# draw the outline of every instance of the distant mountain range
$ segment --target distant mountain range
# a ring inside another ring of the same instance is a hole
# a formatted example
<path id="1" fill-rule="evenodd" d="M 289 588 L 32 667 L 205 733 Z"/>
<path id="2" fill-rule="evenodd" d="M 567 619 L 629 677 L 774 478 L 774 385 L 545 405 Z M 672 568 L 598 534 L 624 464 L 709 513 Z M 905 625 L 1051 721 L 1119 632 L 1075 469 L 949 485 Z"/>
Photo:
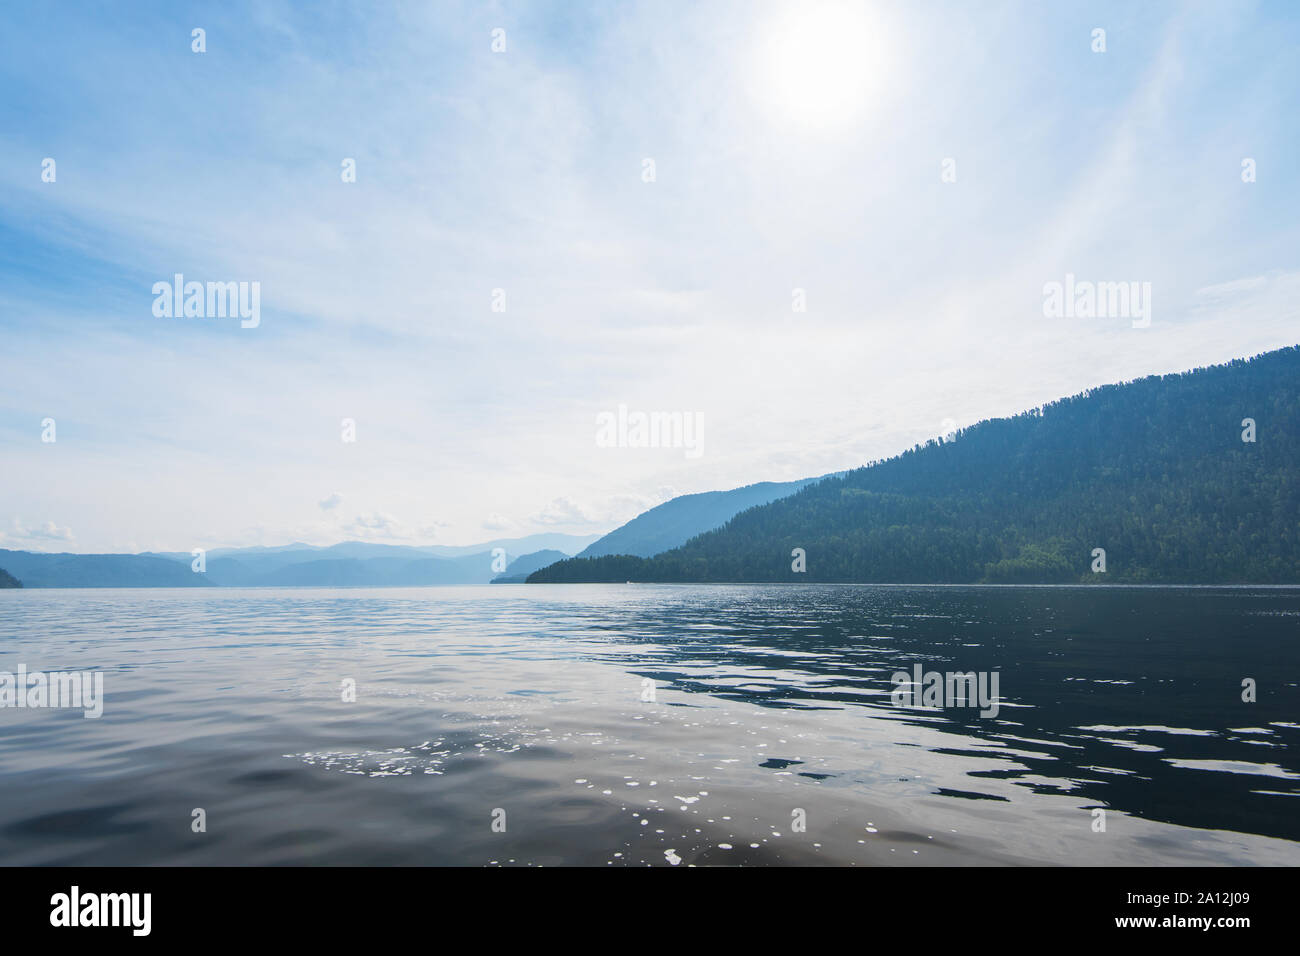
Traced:
<path id="1" fill-rule="evenodd" d="M 201 587 L 212 584 L 201 575 L 192 573 L 187 554 L 185 562 L 150 555 L 42 553 L 0 550 L 0 566 L 21 580 L 26 588 L 57 587 Z"/>
<path id="2" fill-rule="evenodd" d="M 781 483 L 765 482 L 731 490 L 680 496 L 647 511 L 607 535 L 537 534 L 515 539 L 499 539 L 472 546 L 405 546 L 350 541 L 326 547 L 297 543 L 282 546 L 208 550 L 205 556 L 206 570 L 200 574 L 191 570 L 192 554 L 185 552 L 85 555 L 0 550 L 0 565 L 19 577 L 26 587 L 104 587 L 417 586 L 523 582 L 533 572 L 577 553 L 588 555 L 624 553 L 651 555 L 676 547 L 694 536 L 717 527 L 742 510 L 792 494 L 815 479 Z M 501 566 L 497 549 L 504 549 L 507 565 L 502 573 L 493 569 Z"/>
<path id="3" fill-rule="evenodd" d="M 578 551 L 598 537 L 548 533 L 513 539 L 500 539 L 469 547 L 430 546 L 423 547 L 347 542 L 325 548 L 298 543 L 286 546 L 212 550 L 205 554 L 205 572 L 194 572 L 191 553 L 99 554 L 41 553 L 0 549 L 0 567 L 30 588 L 60 587 L 357 586 L 408 586 L 486 584 L 499 574 L 493 567 L 500 564 L 496 548 L 505 550 L 505 560 L 532 570 Z M 519 562 L 535 552 L 545 556 L 530 564 Z"/>
<path id="4" fill-rule="evenodd" d="M 530 574 L 528 582 L 753 582 L 1042 583 L 1069 582 L 1300 583 L 1300 348 L 1291 347 L 1228 364 L 1101 387 L 1005 419 L 987 420 L 884 461 L 805 486 L 797 493 L 742 512 L 716 529 L 652 558 L 635 553 L 566 559 Z"/>
<path id="5" fill-rule="evenodd" d="M 0 588 L 22 588 L 22 583 L 2 568 L 0 568 Z"/>

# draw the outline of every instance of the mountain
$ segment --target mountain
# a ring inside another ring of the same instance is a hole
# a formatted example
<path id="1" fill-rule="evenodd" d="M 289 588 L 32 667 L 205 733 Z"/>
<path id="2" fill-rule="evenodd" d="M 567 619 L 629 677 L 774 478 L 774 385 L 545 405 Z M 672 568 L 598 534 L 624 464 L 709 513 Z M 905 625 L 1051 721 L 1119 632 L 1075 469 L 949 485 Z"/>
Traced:
<path id="1" fill-rule="evenodd" d="M 383 557 L 364 559 L 347 558 L 307 561 L 279 569 L 264 577 L 260 583 L 267 586 L 367 586 L 371 587 L 481 584 L 490 580 L 492 559 L 490 552 L 451 559 Z"/>
<path id="2" fill-rule="evenodd" d="M 192 571 L 187 556 L 184 562 L 146 555 L 43 553 L 4 550 L 0 548 L 0 561 L 29 588 L 52 587 L 207 587 L 213 582 Z"/>
<path id="3" fill-rule="evenodd" d="M 649 557 L 679 546 L 695 536 L 719 527 L 741 511 L 793 494 L 809 484 L 822 479 L 812 478 L 782 483 L 763 482 L 727 491 L 717 491 L 679 496 L 652 508 L 596 541 L 577 555 L 582 558 L 621 554 Z"/>
<path id="4" fill-rule="evenodd" d="M 576 554 L 600 538 L 600 534 L 576 535 L 564 533 L 546 532 L 515 538 L 503 538 L 468 546 L 427 546 L 420 549 L 431 555 L 442 557 L 457 557 L 501 547 L 506 550 L 508 556 L 520 556 L 540 550 L 559 550 L 567 556 Z"/>
<path id="5" fill-rule="evenodd" d="M 522 556 L 511 562 L 502 575 L 492 579 L 491 583 L 495 584 L 504 583 L 523 583 L 530 573 L 557 561 L 570 557 L 559 550 L 547 549 Z"/>
<path id="6" fill-rule="evenodd" d="M 789 497 L 741 513 L 721 527 L 657 557 L 609 556 L 565 560 L 529 575 L 529 582 L 606 581 L 1037 583 L 1069 582 L 1300 583 L 1300 348 L 1291 347 L 1223 365 L 1100 387 L 1005 419 L 987 420 L 958 432 L 952 440 L 933 440 L 887 460 L 812 484 Z M 795 548 L 805 551 L 806 571 L 793 571 Z M 1102 556 L 1105 571 L 1093 571 Z"/>
<path id="7" fill-rule="evenodd" d="M 21 582 L 10 574 L 4 569 L 0 567 L 0 588 L 20 588 L 23 586 Z"/>
<path id="8" fill-rule="evenodd" d="M 225 586 L 279 586 L 293 584 L 304 586 L 328 586 L 332 582 L 381 586 L 381 569 L 396 571 L 404 562 L 433 560 L 427 553 L 416 547 L 358 542 L 344 542 L 328 547 L 302 545 L 276 548 L 215 549 L 207 553 L 206 573 L 214 584 Z M 371 571 L 361 571 L 359 565 L 379 561 Z M 481 580 L 489 580 L 486 571 Z M 311 566 L 306 570 L 291 570 Z"/>
<path id="9" fill-rule="evenodd" d="M 493 580 L 494 549 L 504 549 L 506 558 L 518 560 L 516 549 L 530 538 L 498 540 L 471 547 L 420 547 L 359 542 L 345 542 L 327 547 L 302 546 L 294 550 L 253 548 L 209 552 L 206 571 L 214 583 L 224 586 L 412 586 L 483 584 Z M 590 541 L 592 537 L 545 534 L 533 538 Z M 554 561 L 573 553 L 553 550 Z"/>
<path id="10" fill-rule="evenodd" d="M 141 587 L 212 586 L 237 587 L 278 586 L 414 586 L 487 584 L 496 576 L 493 566 L 500 566 L 493 549 L 503 549 L 507 561 L 519 562 L 531 552 L 521 549 L 536 540 L 569 544 L 574 550 L 545 549 L 546 563 L 565 558 L 598 537 L 547 533 L 516 539 L 501 539 L 476 546 L 443 546 L 421 547 L 348 541 L 328 547 L 296 544 L 286 546 L 209 550 L 205 556 L 205 572 L 192 571 L 189 552 L 156 552 L 136 555 L 114 554 L 95 555 L 55 554 L 0 550 L 0 560 L 29 587 Z M 520 565 L 524 574 L 542 565 Z"/>

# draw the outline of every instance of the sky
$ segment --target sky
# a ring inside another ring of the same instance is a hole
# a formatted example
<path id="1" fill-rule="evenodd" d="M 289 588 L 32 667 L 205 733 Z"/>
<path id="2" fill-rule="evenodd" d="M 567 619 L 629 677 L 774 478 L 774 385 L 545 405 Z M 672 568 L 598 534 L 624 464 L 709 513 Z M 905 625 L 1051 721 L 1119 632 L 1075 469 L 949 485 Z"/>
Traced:
<path id="1" fill-rule="evenodd" d="M 1133 4 L 768 2 L 290 4 L 264 1 L 192 7 L 182 3 L 6 5 L 0 13 L 0 547 L 81 553 L 358 541 L 455 545 L 546 531 L 600 533 L 675 495 L 820 475 L 887 457 L 944 432 L 1103 384 L 1227 361 L 1300 341 L 1300 65 L 1300 7 L 1286 3 Z M 155 282 L 258 282 L 260 318 L 157 316 Z M 1149 290 L 1149 326 L 1122 315 L 1046 315 L 1046 285 L 1132 281 Z M 698 429 L 696 449 L 599 441 L 597 421 L 619 410 L 687 415 Z"/>

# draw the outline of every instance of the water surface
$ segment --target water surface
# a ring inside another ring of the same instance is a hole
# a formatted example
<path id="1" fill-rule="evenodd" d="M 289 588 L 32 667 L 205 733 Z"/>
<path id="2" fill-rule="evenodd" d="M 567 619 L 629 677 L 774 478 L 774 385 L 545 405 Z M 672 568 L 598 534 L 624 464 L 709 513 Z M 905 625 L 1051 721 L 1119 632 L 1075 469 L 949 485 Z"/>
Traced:
<path id="1" fill-rule="evenodd" d="M 0 709 L 0 862 L 7 864 L 288 864 L 629 865 L 1300 864 L 1300 589 L 1222 588 L 522 585 L 420 589 L 21 590 L 0 593 L 0 670 L 102 670 L 105 680 L 104 716 L 92 721 L 72 711 Z M 994 718 L 965 707 L 923 712 L 894 706 L 890 676 L 920 663 L 926 670 L 997 671 L 1002 705 Z M 1242 702 L 1244 678 L 1257 682 L 1257 702 Z M 206 811 L 207 832 L 192 832 L 193 809 Z"/>

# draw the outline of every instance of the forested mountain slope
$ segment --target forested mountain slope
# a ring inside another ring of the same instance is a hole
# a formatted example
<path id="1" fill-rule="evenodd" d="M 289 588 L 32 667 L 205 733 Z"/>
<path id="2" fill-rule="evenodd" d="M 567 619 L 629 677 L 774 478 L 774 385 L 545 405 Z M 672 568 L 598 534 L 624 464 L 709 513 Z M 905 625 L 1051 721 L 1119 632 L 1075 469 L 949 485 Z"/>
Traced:
<path id="1" fill-rule="evenodd" d="M 1300 583 L 1300 349 L 1292 347 L 1228 364 L 1100 387 L 1009 418 L 980 422 L 947 441 L 934 440 L 897 456 L 806 487 L 795 495 L 740 513 L 724 526 L 654 558 L 615 556 L 561 561 L 531 574 L 529 582 L 599 581 L 1074 582 Z M 806 571 L 793 571 L 795 548 L 805 550 Z M 1105 550 L 1105 572 L 1093 571 L 1098 548 Z"/>

